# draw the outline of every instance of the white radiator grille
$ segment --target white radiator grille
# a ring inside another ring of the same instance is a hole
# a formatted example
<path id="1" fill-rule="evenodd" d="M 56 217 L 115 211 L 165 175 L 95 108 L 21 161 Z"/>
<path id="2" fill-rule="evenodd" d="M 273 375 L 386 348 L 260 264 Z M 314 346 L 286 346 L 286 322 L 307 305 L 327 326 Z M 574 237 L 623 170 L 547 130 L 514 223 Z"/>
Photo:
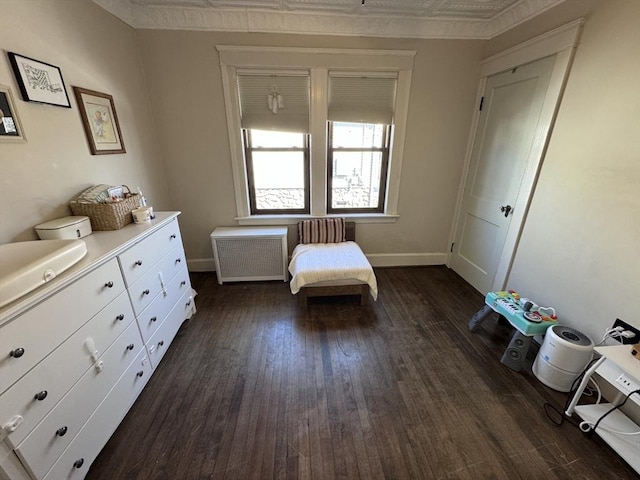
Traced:
<path id="1" fill-rule="evenodd" d="M 286 246 L 286 229 L 279 235 L 273 235 L 273 229 L 263 233 L 258 228 L 226 228 L 219 228 L 214 231 L 212 238 L 217 274 L 219 283 L 227 281 L 276 280 L 289 280 L 286 268 L 288 252 Z"/>
<path id="2" fill-rule="evenodd" d="M 283 273 L 282 248 L 282 240 L 275 238 L 237 238 L 233 239 L 216 239 L 222 277 L 270 277 L 277 276 L 282 277 Z"/>

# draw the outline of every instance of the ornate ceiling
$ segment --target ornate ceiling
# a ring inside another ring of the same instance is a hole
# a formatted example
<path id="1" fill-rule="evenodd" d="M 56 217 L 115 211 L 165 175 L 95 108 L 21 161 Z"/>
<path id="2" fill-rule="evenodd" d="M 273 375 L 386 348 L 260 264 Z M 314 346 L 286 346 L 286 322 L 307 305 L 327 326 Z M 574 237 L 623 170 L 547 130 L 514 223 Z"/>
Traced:
<path id="1" fill-rule="evenodd" d="M 489 39 L 527 20 L 560 3 L 565 0 L 92 0 L 136 29 L 169 29 L 337 35 L 413 38 Z"/>

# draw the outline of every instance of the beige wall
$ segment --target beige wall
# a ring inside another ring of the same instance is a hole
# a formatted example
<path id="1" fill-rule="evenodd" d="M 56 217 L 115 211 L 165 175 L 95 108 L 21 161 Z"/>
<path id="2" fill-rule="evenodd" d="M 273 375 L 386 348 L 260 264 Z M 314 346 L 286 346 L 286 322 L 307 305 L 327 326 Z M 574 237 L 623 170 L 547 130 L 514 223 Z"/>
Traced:
<path id="1" fill-rule="evenodd" d="M 479 65 L 483 42 L 325 37 L 257 34 L 139 30 L 141 53 L 164 155 L 167 160 L 167 174 L 175 201 L 174 208 L 184 211 L 181 220 L 187 255 L 191 259 L 210 259 L 212 254 L 209 236 L 214 227 L 235 225 L 236 210 L 224 102 L 218 56 L 215 48 L 216 44 L 303 47 L 394 49 L 416 50 L 399 204 L 400 220 L 392 224 L 358 224 L 358 239 L 367 254 L 446 253 L 479 77 Z"/>
<path id="2" fill-rule="evenodd" d="M 557 307 L 561 320 L 599 341 L 605 329 L 618 317 L 640 328 L 640 170 L 640 3 L 635 0 L 617 0 L 601 3 L 585 25 L 573 66 L 508 284 L 539 303 Z"/>
<path id="3" fill-rule="evenodd" d="M 15 144 L 0 143 L 0 243 L 36 239 L 34 224 L 71 214 L 66 204 L 81 190 L 95 183 L 126 184 L 133 188 L 139 184 L 157 209 L 171 209 L 161 154 L 158 147 L 134 30 L 88 0 L 0 0 L 0 83 L 11 88 L 27 139 L 27 143 Z M 89 150 L 71 86 L 79 86 L 113 95 L 127 154 L 92 156 Z M 7 56 L 8 50 L 60 67 L 72 105 L 71 109 L 23 102 Z"/>

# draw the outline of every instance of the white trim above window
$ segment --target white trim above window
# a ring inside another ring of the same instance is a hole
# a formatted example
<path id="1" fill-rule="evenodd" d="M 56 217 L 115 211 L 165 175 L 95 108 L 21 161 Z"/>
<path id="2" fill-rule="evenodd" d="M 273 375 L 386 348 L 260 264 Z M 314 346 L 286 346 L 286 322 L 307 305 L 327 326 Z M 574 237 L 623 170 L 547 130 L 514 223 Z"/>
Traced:
<path id="1" fill-rule="evenodd" d="M 393 118 L 394 127 L 387 179 L 387 191 L 384 213 L 373 215 L 353 215 L 359 221 L 396 221 L 398 214 L 397 209 L 413 62 L 416 51 L 285 48 L 275 47 L 249 47 L 220 45 L 215 47 L 219 54 L 225 101 L 237 212 L 237 221 L 241 224 L 260 222 L 291 223 L 296 216 L 251 216 L 241 133 L 242 121 L 237 83 L 237 73 L 277 77 L 291 75 L 292 71 L 309 75 L 311 96 L 310 100 L 309 131 L 311 135 L 311 217 L 327 216 L 326 196 L 327 180 L 326 170 L 329 75 L 344 78 L 367 77 L 385 79 L 395 84 Z M 264 92 L 264 101 L 266 105 L 268 92 Z"/>
<path id="2" fill-rule="evenodd" d="M 334 70 L 390 71 L 412 70 L 416 51 L 393 50 L 337 49 L 270 47 L 256 47 L 217 45 L 221 66 L 232 66 L 238 68 L 268 68 L 277 69 L 326 68 Z"/>

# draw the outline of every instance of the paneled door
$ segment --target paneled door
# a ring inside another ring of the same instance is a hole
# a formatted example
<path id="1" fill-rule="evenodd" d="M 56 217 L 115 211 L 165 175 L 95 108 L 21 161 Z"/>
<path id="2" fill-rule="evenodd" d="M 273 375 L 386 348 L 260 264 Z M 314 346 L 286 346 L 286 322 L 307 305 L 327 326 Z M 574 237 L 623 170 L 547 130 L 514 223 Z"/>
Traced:
<path id="1" fill-rule="evenodd" d="M 543 107 L 555 61 L 556 54 L 487 78 L 462 199 L 450 263 L 452 268 L 479 291 L 484 294 L 491 289 L 504 246 L 507 233 L 514 211 L 527 207 L 528 195 L 519 195 L 531 150 L 539 148 L 539 142 L 546 142 L 546 130 L 540 126 Z"/>

